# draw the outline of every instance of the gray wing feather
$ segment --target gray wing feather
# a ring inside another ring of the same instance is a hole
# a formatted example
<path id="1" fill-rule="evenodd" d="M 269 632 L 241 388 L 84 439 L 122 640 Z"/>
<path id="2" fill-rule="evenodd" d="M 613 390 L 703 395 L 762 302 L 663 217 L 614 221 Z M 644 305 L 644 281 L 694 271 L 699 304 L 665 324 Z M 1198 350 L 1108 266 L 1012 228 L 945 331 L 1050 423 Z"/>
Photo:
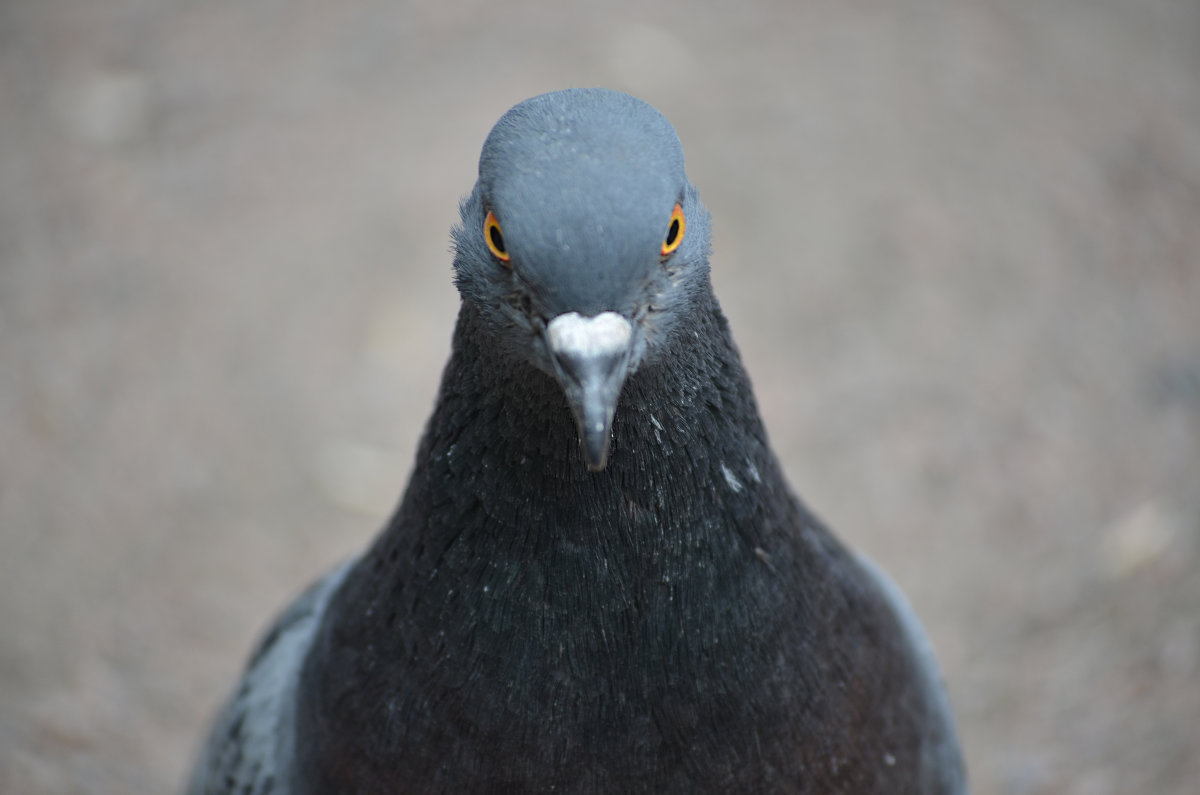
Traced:
<path id="1" fill-rule="evenodd" d="M 294 753 L 294 716 L 296 688 L 301 667 L 332 595 L 340 585 L 350 565 L 348 561 L 308 588 L 272 626 L 253 655 L 238 687 L 219 714 L 196 766 L 188 788 L 189 795 L 263 795 L 286 792 Z"/>
<path id="2" fill-rule="evenodd" d="M 872 578 L 887 601 L 905 633 L 923 676 L 922 689 L 931 711 L 939 717 L 940 730 L 926 749 L 926 769 L 938 770 L 942 779 L 940 791 L 959 795 L 966 795 L 968 789 L 965 772 L 961 764 L 961 756 L 953 714 L 939 665 L 932 645 L 914 610 L 901 590 L 884 570 L 863 555 L 856 554 L 857 562 Z"/>

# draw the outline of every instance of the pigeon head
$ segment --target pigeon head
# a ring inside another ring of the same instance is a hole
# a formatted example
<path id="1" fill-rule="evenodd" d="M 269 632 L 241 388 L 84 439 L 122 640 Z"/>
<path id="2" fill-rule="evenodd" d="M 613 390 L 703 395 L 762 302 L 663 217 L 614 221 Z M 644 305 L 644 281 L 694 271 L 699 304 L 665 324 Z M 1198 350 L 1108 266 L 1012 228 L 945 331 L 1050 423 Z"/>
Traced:
<path id="1" fill-rule="evenodd" d="M 558 381 L 576 420 L 585 461 L 593 471 L 605 468 L 613 418 L 625 378 L 659 355 L 698 293 L 708 289 L 709 216 L 686 177 L 682 148 L 671 124 L 655 108 L 629 95 L 600 89 L 571 89 L 530 98 L 509 110 L 492 129 L 482 149 L 477 185 L 461 206 L 461 224 L 454 229 L 456 283 L 464 300 L 473 303 L 491 332 L 496 356 L 522 358 Z"/>

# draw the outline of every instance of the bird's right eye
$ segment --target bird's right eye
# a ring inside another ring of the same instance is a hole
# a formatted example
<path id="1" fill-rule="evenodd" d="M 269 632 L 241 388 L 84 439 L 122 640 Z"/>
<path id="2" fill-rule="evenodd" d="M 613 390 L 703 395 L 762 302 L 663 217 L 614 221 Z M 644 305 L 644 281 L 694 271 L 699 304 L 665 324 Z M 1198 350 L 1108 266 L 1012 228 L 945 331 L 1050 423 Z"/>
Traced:
<path id="1" fill-rule="evenodd" d="M 489 210 L 484 223 L 484 237 L 490 252 L 506 267 L 511 267 L 510 262 L 511 256 L 507 250 L 500 225 L 493 212 Z"/>

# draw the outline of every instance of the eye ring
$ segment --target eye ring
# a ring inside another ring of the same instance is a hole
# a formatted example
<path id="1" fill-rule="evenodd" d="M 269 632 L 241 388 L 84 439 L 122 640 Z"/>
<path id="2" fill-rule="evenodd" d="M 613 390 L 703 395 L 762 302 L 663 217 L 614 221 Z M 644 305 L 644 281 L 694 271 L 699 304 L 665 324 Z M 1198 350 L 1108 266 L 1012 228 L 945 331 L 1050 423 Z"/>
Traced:
<path id="1" fill-rule="evenodd" d="M 670 256 L 681 245 L 686 229 L 686 219 L 680 204 L 676 203 L 673 209 L 667 231 L 660 250 L 663 258 Z"/>
<path id="2" fill-rule="evenodd" d="M 489 210 L 485 219 L 483 227 L 484 239 L 491 253 L 506 267 L 510 267 L 511 254 L 508 252 L 500 225 L 493 212 Z"/>

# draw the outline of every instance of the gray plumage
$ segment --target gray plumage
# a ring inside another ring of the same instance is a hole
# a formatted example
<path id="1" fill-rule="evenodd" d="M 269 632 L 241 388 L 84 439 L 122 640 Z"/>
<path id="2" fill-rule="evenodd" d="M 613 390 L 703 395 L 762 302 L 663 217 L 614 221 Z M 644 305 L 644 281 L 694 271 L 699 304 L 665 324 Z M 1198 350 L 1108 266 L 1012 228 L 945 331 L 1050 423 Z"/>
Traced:
<path id="1" fill-rule="evenodd" d="M 296 691 L 301 666 L 334 589 L 341 583 L 350 564 L 343 564 L 309 587 L 276 621 L 253 654 L 237 690 L 223 708 L 211 731 L 211 736 L 194 770 L 188 792 L 197 795 L 208 793 L 237 793 L 241 795 L 265 795 L 289 791 L 288 775 L 295 756 L 294 722 Z"/>

